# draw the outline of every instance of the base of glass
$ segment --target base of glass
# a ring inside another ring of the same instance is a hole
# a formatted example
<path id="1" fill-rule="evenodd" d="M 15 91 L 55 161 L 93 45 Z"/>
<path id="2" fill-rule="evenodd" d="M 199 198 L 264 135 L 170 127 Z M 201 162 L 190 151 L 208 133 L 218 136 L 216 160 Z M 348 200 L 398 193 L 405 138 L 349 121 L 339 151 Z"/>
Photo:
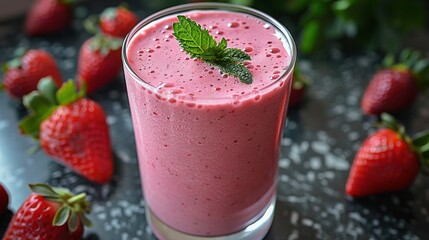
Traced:
<path id="1" fill-rule="evenodd" d="M 268 206 L 262 211 L 260 215 L 261 217 L 244 229 L 238 232 L 233 233 L 228 235 L 216 236 L 200 236 L 190 235 L 179 231 L 170 227 L 164 223 L 147 207 L 145 213 L 146 211 L 146 218 L 154 234 L 158 239 L 163 240 L 229 240 L 261 240 L 267 233 L 272 223 L 274 216 L 274 211 L 276 199 L 276 196 L 274 195 Z"/>

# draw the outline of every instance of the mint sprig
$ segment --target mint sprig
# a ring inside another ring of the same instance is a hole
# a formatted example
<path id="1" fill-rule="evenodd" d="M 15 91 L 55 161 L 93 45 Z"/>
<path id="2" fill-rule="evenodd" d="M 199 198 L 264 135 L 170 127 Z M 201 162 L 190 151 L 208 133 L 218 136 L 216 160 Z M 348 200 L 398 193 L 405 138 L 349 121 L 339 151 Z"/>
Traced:
<path id="1" fill-rule="evenodd" d="M 209 34 L 208 30 L 203 28 L 194 21 L 182 15 L 178 15 L 178 22 L 173 23 L 173 34 L 180 45 L 192 58 L 200 59 L 218 68 L 225 73 L 239 78 L 242 83 L 251 84 L 253 80 L 251 73 L 241 62 L 251 60 L 250 56 L 241 50 L 236 48 L 227 48 L 227 42 L 225 38 L 222 38 L 220 42 L 216 44 L 216 40 Z"/>

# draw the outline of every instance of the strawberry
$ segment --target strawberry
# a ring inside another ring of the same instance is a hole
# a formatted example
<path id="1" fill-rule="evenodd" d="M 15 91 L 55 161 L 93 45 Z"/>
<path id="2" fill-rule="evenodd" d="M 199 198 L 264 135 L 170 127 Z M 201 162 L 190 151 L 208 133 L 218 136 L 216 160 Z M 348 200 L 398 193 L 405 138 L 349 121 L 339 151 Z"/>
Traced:
<path id="1" fill-rule="evenodd" d="M 296 66 L 294 70 L 293 80 L 292 85 L 292 87 L 289 100 L 289 106 L 293 108 L 298 107 L 303 100 L 304 97 L 310 83 L 309 84 L 309 79 L 300 72 L 298 67 Z"/>
<path id="2" fill-rule="evenodd" d="M 1 183 L 0 186 L 0 217 L 5 213 L 8 207 L 9 201 L 9 197 L 7 192 L 5 188 Z"/>
<path id="3" fill-rule="evenodd" d="M 102 12 L 100 18 L 100 25 L 101 31 L 105 34 L 116 37 L 124 38 L 138 22 L 137 16 L 131 11 L 123 6 L 107 8 Z"/>
<path id="4" fill-rule="evenodd" d="M 55 239 L 68 240 L 77 240 L 82 238 L 84 226 L 91 226 L 91 222 L 87 219 L 86 214 L 90 213 L 90 206 L 89 201 L 85 200 L 86 194 L 82 193 L 74 196 L 69 190 L 62 188 L 55 188 L 45 184 L 29 184 L 32 192 L 24 202 L 13 217 L 4 236 L 3 240 L 33 239 L 44 240 L 51 240 Z"/>
<path id="5" fill-rule="evenodd" d="M 428 72 L 429 68 L 429 62 L 426 60 L 419 60 L 419 53 L 408 50 L 404 50 L 401 54 L 401 63 L 397 64 L 394 64 L 394 58 L 390 55 L 387 56 L 383 64 L 384 69 L 380 70 L 373 76 L 364 93 L 361 103 L 361 107 L 364 113 L 368 115 L 378 115 L 383 112 L 392 113 L 401 111 L 410 107 L 414 102 L 418 94 L 418 90 L 426 88 L 429 84 L 429 76 Z"/>
<path id="6" fill-rule="evenodd" d="M 22 132 L 32 136 L 40 141 L 40 145 L 44 152 L 55 159 L 59 162 L 69 167 L 79 174 L 96 183 L 103 184 L 111 180 L 113 172 L 113 162 L 108 127 L 105 114 L 102 108 L 98 104 L 91 100 L 82 98 L 84 90 L 76 94 L 76 84 L 72 81 L 68 81 L 58 90 L 49 77 L 41 80 L 38 86 L 38 91 L 35 91 L 24 97 L 24 104 L 32 113 L 21 121 L 19 126 Z"/>
<path id="7" fill-rule="evenodd" d="M 394 118 L 384 112 L 381 116 L 382 120 L 380 125 L 384 127 L 368 137 L 363 143 L 359 149 L 353 162 L 346 186 L 346 190 L 347 194 L 353 197 L 361 197 L 374 194 L 401 190 L 410 186 L 418 174 L 420 168 L 429 164 L 429 132 L 425 132 L 417 135 L 412 142 L 410 137 L 406 135 L 404 127 L 398 124 Z M 419 163 L 422 159 L 422 164 Z"/>
<path id="8" fill-rule="evenodd" d="M 43 50 L 38 49 L 26 50 L 19 48 L 15 53 L 15 58 L 9 61 L 4 67 L 4 73 L 3 82 L 1 86 L 8 94 L 16 98 L 21 98 L 25 95 L 36 89 L 40 79 L 44 77 L 51 76 L 57 86 L 61 85 L 63 81 L 55 60 L 50 54 Z"/>
<path id="9" fill-rule="evenodd" d="M 80 87 L 84 83 L 86 84 L 88 93 L 92 93 L 108 83 L 117 76 L 122 66 L 121 61 L 121 48 L 122 40 L 118 38 L 113 38 L 102 34 L 98 34 L 84 42 L 80 49 L 77 71 L 77 77 Z"/>
<path id="10" fill-rule="evenodd" d="M 71 0 L 36 0 L 31 8 L 27 14 L 27 17 L 25 21 L 25 33 L 30 36 L 38 36 L 42 35 L 55 33 L 64 29 L 70 25 L 73 19 L 73 15 L 71 7 Z"/>

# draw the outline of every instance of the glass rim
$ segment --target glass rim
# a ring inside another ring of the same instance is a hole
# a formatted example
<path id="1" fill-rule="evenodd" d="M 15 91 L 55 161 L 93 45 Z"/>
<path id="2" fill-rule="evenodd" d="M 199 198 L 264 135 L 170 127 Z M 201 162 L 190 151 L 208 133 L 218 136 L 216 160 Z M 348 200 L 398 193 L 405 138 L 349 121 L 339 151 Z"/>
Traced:
<path id="1" fill-rule="evenodd" d="M 279 82 L 282 81 L 290 75 L 296 63 L 297 53 L 295 42 L 290 32 L 285 26 L 269 15 L 253 8 L 235 4 L 208 2 L 201 2 L 199 3 L 191 3 L 178 5 L 155 12 L 142 20 L 128 33 L 123 42 L 121 54 L 124 70 L 136 81 L 146 89 L 163 97 L 176 99 L 176 96 L 172 96 L 162 92 L 157 91 L 157 87 L 152 85 L 137 75 L 130 65 L 127 56 L 127 47 L 132 38 L 143 28 L 147 25 L 166 16 L 167 16 L 186 11 L 197 10 L 223 10 L 237 12 L 251 15 L 252 16 L 265 21 L 277 29 L 279 33 L 285 37 L 286 43 L 289 50 L 290 61 L 285 69 L 278 79 L 258 90 L 261 92 L 268 89 Z M 202 101 L 206 100 L 213 101 L 219 100 L 232 99 L 232 97 L 207 97 L 205 98 L 199 97 L 197 101 Z M 244 98 L 252 93 L 250 92 L 240 97 Z M 181 101 L 187 102 L 187 98 Z"/>

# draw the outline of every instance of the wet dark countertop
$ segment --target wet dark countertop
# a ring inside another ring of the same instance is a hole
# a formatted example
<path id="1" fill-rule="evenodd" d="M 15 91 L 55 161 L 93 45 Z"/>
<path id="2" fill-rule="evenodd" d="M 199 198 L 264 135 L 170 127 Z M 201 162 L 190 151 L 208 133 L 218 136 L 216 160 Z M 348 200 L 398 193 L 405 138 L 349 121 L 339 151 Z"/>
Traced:
<path id="1" fill-rule="evenodd" d="M 289 110 L 282 144 L 281 157 L 279 162 L 278 191 L 274 222 L 265 240 L 324 239 L 429 239 L 429 177 L 419 176 L 411 188 L 397 193 L 385 194 L 354 200 L 345 196 L 344 187 L 354 155 L 363 139 L 374 130 L 373 125 L 375 119 L 363 116 L 359 104 L 362 93 L 379 60 L 375 54 L 356 54 L 352 56 L 344 55 L 334 49 L 313 56 L 300 58 L 300 67 L 313 81 L 304 103 L 298 108 Z M 90 97 L 102 105 L 106 112 L 111 136 L 115 160 L 115 174 L 112 183 L 102 186 L 93 184 L 53 161 L 42 152 L 30 156 L 25 151 L 32 146 L 32 140 L 19 134 L 17 123 L 25 113 L 23 107 L 4 93 L 0 93 L 0 180 L 7 188 L 11 196 L 10 212 L 0 219 L 0 237 L 4 232 L 11 214 L 16 211 L 29 194 L 28 183 L 43 182 L 70 188 L 74 192 L 87 191 L 93 205 L 93 210 L 90 216 L 95 226 L 86 230 L 85 239 L 117 240 L 140 239 L 154 239 L 146 225 L 144 202 L 142 196 L 135 143 L 124 81 L 122 74 L 109 85 Z M 81 22 L 76 20 L 71 30 L 53 37 L 27 38 L 21 32 L 13 33 L 0 37 L 0 63 L 10 59 L 16 47 L 44 48 L 56 58 L 65 79 L 74 78 L 79 47 L 90 35 L 83 30 Z M 429 128 L 429 93 L 420 96 L 413 108 L 398 116 L 400 122 L 406 126 L 410 134 Z M 118 5 L 116 1 L 93 1 L 82 4 L 78 11 L 81 16 L 101 12 L 105 7 Z M 129 5 L 143 18 L 153 11 L 145 7 L 148 1 L 130 1 Z"/>

